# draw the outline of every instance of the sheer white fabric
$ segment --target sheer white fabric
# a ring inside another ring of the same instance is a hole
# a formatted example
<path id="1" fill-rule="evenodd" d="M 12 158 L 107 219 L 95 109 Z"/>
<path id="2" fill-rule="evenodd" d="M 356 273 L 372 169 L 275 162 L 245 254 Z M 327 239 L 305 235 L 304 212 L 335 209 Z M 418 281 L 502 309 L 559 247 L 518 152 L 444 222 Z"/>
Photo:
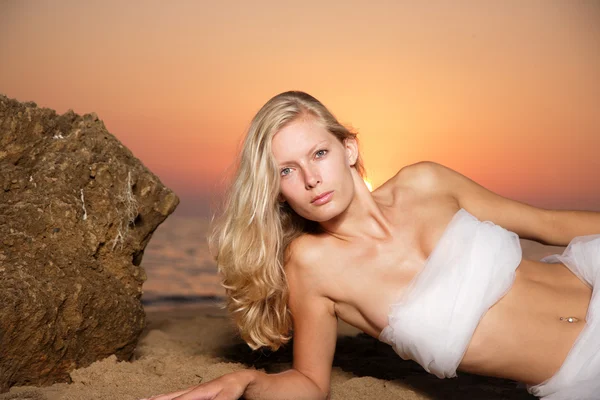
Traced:
<path id="1" fill-rule="evenodd" d="M 427 371 L 441 378 L 454 377 L 474 332 L 481 319 L 488 309 L 507 293 L 515 279 L 515 271 L 523 257 L 518 235 L 488 221 L 482 222 L 462 208 L 454 216 L 420 272 L 413 280 L 397 303 L 390 305 L 388 325 L 380 334 L 379 340 L 391 345 L 401 358 L 415 360 Z"/>
<path id="2" fill-rule="evenodd" d="M 583 400 L 600 399 L 600 296 L 598 288 L 600 283 L 600 235 L 575 237 L 561 255 L 553 255 L 545 258 L 541 261 L 552 263 L 562 262 L 577 276 L 592 288 L 592 296 L 586 317 L 585 326 L 577 338 L 562 365 L 555 375 L 538 385 L 527 387 L 529 392 L 546 400 Z"/>

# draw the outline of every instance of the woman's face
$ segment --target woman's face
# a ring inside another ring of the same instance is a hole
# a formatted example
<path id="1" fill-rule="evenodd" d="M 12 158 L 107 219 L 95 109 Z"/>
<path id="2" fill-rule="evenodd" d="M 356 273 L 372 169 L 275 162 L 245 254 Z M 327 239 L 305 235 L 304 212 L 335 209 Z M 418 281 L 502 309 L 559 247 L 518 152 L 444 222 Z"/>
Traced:
<path id="1" fill-rule="evenodd" d="M 275 134 L 272 140 L 272 149 L 280 176 L 280 197 L 287 202 L 296 213 L 307 219 L 320 222 L 330 220 L 344 211 L 350 203 L 354 194 L 354 185 L 351 166 L 355 163 L 358 152 L 355 139 L 346 139 L 344 145 L 312 117 L 303 117 L 290 123 Z"/>

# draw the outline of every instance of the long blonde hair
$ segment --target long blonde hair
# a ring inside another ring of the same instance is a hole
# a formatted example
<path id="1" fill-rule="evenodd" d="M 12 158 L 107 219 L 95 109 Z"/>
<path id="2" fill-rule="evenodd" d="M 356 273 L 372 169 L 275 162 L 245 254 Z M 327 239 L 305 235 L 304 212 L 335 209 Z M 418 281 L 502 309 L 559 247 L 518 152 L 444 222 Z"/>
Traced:
<path id="1" fill-rule="evenodd" d="M 290 340 L 291 318 L 288 306 L 288 290 L 284 266 L 284 254 L 289 244 L 302 233 L 319 231 L 318 223 L 304 219 L 294 212 L 287 204 L 278 201 L 280 176 L 271 149 L 272 138 L 283 127 L 302 116 L 312 116 L 342 142 L 347 138 L 356 138 L 356 133 L 343 126 L 321 102 L 306 93 L 298 91 L 289 91 L 274 96 L 258 112 L 253 119 L 244 140 L 233 180 L 226 194 L 222 213 L 219 218 L 214 220 L 209 245 L 214 254 L 227 296 L 227 307 L 238 327 L 242 337 L 253 350 L 265 346 L 275 350 Z M 355 166 L 360 175 L 364 177 L 364 168 L 359 154 Z"/>

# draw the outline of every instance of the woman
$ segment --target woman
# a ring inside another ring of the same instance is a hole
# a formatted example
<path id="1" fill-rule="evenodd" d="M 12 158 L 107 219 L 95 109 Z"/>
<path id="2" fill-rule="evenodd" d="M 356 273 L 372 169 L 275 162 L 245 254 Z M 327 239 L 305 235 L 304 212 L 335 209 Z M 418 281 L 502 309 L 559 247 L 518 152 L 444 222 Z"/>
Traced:
<path id="1" fill-rule="evenodd" d="M 238 169 L 229 192 L 224 213 L 211 238 L 228 297 L 228 307 L 239 328 L 243 339 L 254 349 L 264 346 L 276 349 L 288 341 L 293 327 L 293 368 L 275 375 L 252 370 L 239 371 L 179 392 L 153 397 L 157 399 L 266 399 L 325 399 L 329 397 L 330 375 L 336 340 L 337 317 L 392 346 L 400 356 L 417 361 L 428 371 L 440 377 L 454 377 L 457 370 L 526 382 L 531 393 L 551 399 L 591 398 L 600 368 L 600 336 L 593 315 L 592 289 L 595 277 L 593 268 L 600 270 L 600 234 L 600 213 L 540 209 L 498 196 L 452 170 L 428 161 L 405 167 L 373 193 L 367 189 L 355 134 L 342 126 L 320 102 L 304 92 L 290 91 L 275 96 L 264 105 L 253 120 L 244 143 Z M 522 259 L 518 236 L 554 245 L 571 245 L 564 255 L 540 262 Z"/>

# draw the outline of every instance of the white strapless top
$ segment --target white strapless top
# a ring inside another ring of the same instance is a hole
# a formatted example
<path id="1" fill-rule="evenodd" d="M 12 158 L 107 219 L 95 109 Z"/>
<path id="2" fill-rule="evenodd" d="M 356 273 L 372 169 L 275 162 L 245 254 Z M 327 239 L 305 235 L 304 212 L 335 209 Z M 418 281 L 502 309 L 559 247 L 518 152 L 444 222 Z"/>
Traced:
<path id="1" fill-rule="evenodd" d="M 421 270 L 410 283 L 400 299 L 390 306 L 388 324 L 379 335 L 379 340 L 391 345 L 402 358 L 416 361 L 428 372 L 442 378 L 456 376 L 456 370 L 466 351 L 476 327 L 487 310 L 508 292 L 515 278 L 515 271 L 520 263 L 522 254 L 518 235 L 488 221 L 482 222 L 465 210 L 461 208 L 454 216 Z"/>

